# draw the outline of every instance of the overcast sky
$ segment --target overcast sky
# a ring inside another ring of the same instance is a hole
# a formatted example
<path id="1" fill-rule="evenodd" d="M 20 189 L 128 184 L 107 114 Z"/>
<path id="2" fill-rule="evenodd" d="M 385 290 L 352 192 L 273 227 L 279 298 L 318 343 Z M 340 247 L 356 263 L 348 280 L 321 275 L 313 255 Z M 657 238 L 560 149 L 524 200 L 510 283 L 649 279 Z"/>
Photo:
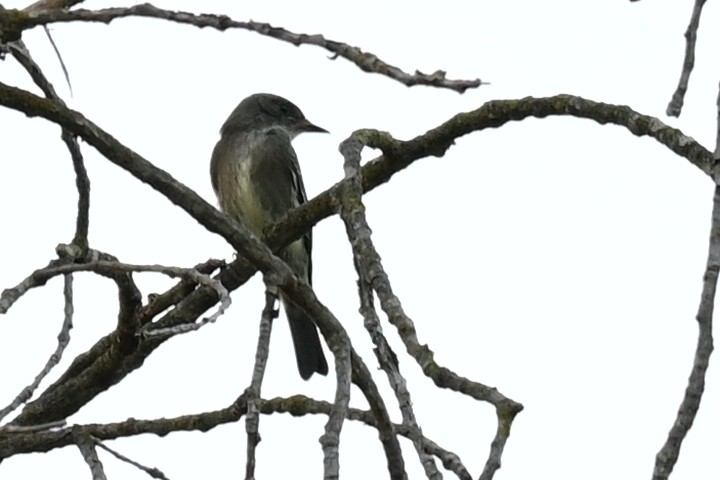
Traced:
<path id="1" fill-rule="evenodd" d="M 690 372 L 697 335 L 696 314 L 705 264 L 713 183 L 696 168 L 651 139 L 634 137 L 625 129 L 567 117 L 528 120 L 464 137 L 443 157 L 420 160 L 365 197 L 373 237 L 396 292 L 439 364 L 493 387 L 526 406 L 515 422 L 497 479 L 554 478 L 562 479 L 647 478 L 676 414 Z M 164 1 L 154 5 L 266 22 L 300 33 L 315 33 L 362 48 L 407 71 L 446 69 L 450 78 L 480 78 L 489 84 L 463 94 L 426 87 L 409 88 L 310 46 L 297 47 L 245 31 L 220 32 L 148 19 L 124 19 L 108 25 L 62 24 L 51 29 L 70 73 L 74 94 L 71 98 L 55 55 L 41 29 L 26 32 L 23 39 L 67 103 L 214 204 L 208 162 L 222 122 L 241 99 L 258 91 L 286 96 L 331 135 L 305 135 L 295 141 L 309 197 L 324 191 L 344 176 L 337 145 L 357 128 L 377 128 L 406 140 L 489 100 L 568 93 L 603 102 L 624 104 L 678 127 L 713 151 L 715 143 L 717 83 L 718 9 L 709 2 L 700 28 L 695 71 L 680 120 L 663 115 L 680 73 L 692 1 L 448 1 L 442 2 Z M 215 324 L 166 342 L 141 368 L 71 417 L 69 423 L 96 423 L 197 413 L 229 405 L 249 384 L 263 294 L 259 276 L 233 294 L 233 307 Z M 72 240 L 76 201 L 72 166 L 55 125 L 0 108 L 0 203 L 3 207 L 0 289 L 12 286 L 54 257 L 55 244 Z M 128 262 L 190 266 L 210 258 L 232 259 L 232 249 L 159 194 L 82 144 L 92 184 L 90 245 Z M 387 324 L 383 327 L 398 354 L 424 434 L 461 456 L 474 477 L 480 475 L 495 428 L 494 407 L 432 387 Z M 161 469 L 172 479 L 241 478 L 245 471 L 245 427 L 242 421 L 209 431 L 125 439 L 108 443 L 135 460 Z M 62 320 L 62 281 L 57 279 L 23 297 L 0 322 L 0 404 L 7 404 L 35 376 L 53 350 Z M 343 225 L 335 216 L 314 229 L 314 287 L 321 301 L 340 319 L 394 407 L 359 317 L 353 264 Z M 326 418 L 261 417 L 257 478 L 318 478 L 322 471 L 321 435 Z M 81 273 L 75 278 L 76 312 L 72 340 L 63 361 L 42 387 L 49 385 L 74 358 L 115 327 L 117 296 L 112 282 Z M 672 479 L 716 478 L 720 473 L 720 398 L 718 373 L 711 366 L 702 405 Z M 263 397 L 301 393 L 332 400 L 335 379 L 318 377 L 304 383 L 297 374 L 287 323 L 282 316 L 275 324 Z M 341 476 L 352 479 L 387 477 L 376 431 L 347 421 L 341 439 Z M 90 478 L 78 449 L 68 447 L 45 454 L 13 457 L 0 464 L 1 478 Z M 11 57 L 0 63 L 1 81 L 38 91 Z M 100 452 L 109 478 L 147 478 L 143 473 Z M 145 296 L 174 284 L 156 274 L 135 276 Z M 402 442 L 411 479 L 424 475 L 410 443 Z M 83 6 L 94 9 L 131 3 L 87 0 Z M 353 389 L 353 406 L 365 406 L 358 390 Z M 5 7 L 24 7 L 26 2 L 4 1 Z"/>

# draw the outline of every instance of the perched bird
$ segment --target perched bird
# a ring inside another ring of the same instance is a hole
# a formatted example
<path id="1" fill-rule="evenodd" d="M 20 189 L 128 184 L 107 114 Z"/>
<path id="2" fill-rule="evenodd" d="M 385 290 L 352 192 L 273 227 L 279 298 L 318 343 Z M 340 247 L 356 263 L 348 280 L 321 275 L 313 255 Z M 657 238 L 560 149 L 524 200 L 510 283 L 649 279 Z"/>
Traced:
<path id="1" fill-rule="evenodd" d="M 213 151 L 210 168 L 212 185 L 220 206 L 223 211 L 241 221 L 257 235 L 261 235 L 264 228 L 307 200 L 299 164 L 291 142 L 299 134 L 305 132 L 328 132 L 307 120 L 299 108 L 289 101 L 276 95 L 259 93 L 245 98 L 230 115 L 221 128 L 221 137 Z M 289 322 L 300 376 L 307 381 L 315 372 L 326 376 L 328 368 L 316 327 L 304 311 L 287 298 L 281 297 Z M 299 277 L 310 283 L 312 270 L 311 257 L 312 237 L 310 231 L 278 254 Z"/>

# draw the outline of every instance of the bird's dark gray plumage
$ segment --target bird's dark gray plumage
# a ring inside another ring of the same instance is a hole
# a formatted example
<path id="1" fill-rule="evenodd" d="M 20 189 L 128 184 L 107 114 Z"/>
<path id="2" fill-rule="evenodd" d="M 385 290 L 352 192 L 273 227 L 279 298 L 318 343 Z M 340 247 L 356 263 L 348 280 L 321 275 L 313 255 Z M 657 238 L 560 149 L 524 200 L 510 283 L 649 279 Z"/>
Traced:
<path id="1" fill-rule="evenodd" d="M 292 139 L 302 132 L 327 132 L 308 121 L 298 107 L 284 98 L 269 94 L 254 94 L 242 101 L 231 114 L 221 128 L 221 137 L 214 149 L 211 160 L 211 175 L 212 185 L 222 210 L 244 222 L 256 235 L 261 235 L 265 226 L 281 218 L 291 210 L 307 200 L 300 168 L 296 154 L 291 144 Z M 328 368 L 316 327 L 303 310 L 288 299 L 283 297 L 283 302 L 290 326 L 299 371 L 302 378 L 308 379 L 316 372 L 326 376 Z M 312 238 L 310 230 L 300 239 L 292 243 L 279 254 L 298 276 L 311 284 L 312 272 L 311 256 Z"/>

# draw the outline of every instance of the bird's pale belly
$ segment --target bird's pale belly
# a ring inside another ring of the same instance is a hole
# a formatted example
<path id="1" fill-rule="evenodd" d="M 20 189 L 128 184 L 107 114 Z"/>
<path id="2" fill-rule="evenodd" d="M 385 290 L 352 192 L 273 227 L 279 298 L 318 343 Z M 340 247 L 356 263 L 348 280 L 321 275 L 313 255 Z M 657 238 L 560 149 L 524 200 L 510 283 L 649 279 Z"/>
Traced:
<path id="1" fill-rule="evenodd" d="M 222 210 L 234 217 L 240 219 L 250 229 L 257 235 L 262 235 L 262 231 L 270 220 L 259 199 L 260 197 L 255 190 L 248 174 L 244 172 L 248 167 L 247 162 L 240 162 L 232 178 L 234 185 L 230 188 L 224 189 L 219 192 L 219 203 Z"/>
<path id="2" fill-rule="evenodd" d="M 287 212 L 299 205 L 294 197 L 284 199 L 278 204 L 270 201 L 270 205 L 266 204 L 275 192 L 276 185 L 265 182 L 259 182 L 253 179 L 253 166 L 251 161 L 246 160 L 236 162 L 228 179 L 230 184 L 218 192 L 219 202 L 221 209 L 232 216 L 239 219 L 258 236 L 262 236 L 264 228 L 283 217 Z"/>

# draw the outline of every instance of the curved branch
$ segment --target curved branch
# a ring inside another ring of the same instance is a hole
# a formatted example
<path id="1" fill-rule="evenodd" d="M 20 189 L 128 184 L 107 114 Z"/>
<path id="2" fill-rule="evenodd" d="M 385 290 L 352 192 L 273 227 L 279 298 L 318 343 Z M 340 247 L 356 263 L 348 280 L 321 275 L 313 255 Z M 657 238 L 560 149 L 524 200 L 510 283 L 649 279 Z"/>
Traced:
<path id="1" fill-rule="evenodd" d="M 427 345 L 420 345 L 413 321 L 405 314 L 399 299 L 394 293 L 371 237 L 371 230 L 367 222 L 361 196 L 360 162 L 362 149 L 366 146 L 381 149 L 386 155 L 397 147 L 398 141 L 392 138 L 389 134 L 372 130 L 364 130 L 355 132 L 341 144 L 340 151 L 345 160 L 344 169 L 350 181 L 341 193 L 338 202 L 341 206 L 340 214 L 346 226 L 347 235 L 353 250 L 354 261 L 361 283 L 367 282 L 378 295 L 383 310 L 401 338 L 409 355 L 414 358 L 423 371 L 438 387 L 451 389 L 482 401 L 486 401 L 495 406 L 498 419 L 497 433 L 491 445 L 490 452 L 480 480 L 491 480 L 500 465 L 500 460 L 515 416 L 523 409 L 522 405 L 505 396 L 496 389 L 465 378 L 435 362 L 433 353 Z M 410 404 L 404 407 L 401 400 L 403 422 L 420 432 Z M 381 362 L 389 375 L 401 378 L 399 371 L 390 361 Z M 409 401 L 409 391 L 406 395 L 401 381 L 392 385 L 399 400 L 406 396 Z M 431 463 L 423 462 L 428 478 L 435 478 L 438 474 Z M 421 442 L 417 441 L 419 454 Z"/>
<path id="2" fill-rule="evenodd" d="M 220 425 L 237 422 L 246 414 L 248 406 L 247 396 L 243 394 L 233 404 L 219 410 L 171 418 L 148 420 L 129 419 L 119 423 L 78 425 L 55 430 L 39 431 L 30 431 L 10 427 L 0 430 L 0 460 L 14 455 L 48 451 L 75 444 L 77 435 L 84 435 L 103 440 L 109 440 L 145 434 L 153 434 L 163 437 L 173 432 L 188 431 L 197 431 L 206 432 Z M 317 400 L 301 395 L 269 399 L 258 399 L 258 409 L 261 414 L 289 413 L 294 416 L 315 415 L 330 415 L 334 404 L 321 400 Z M 441 447 L 429 438 L 423 437 L 424 447 L 426 451 L 440 459 L 445 467 L 451 470 L 462 480 L 468 480 L 472 478 L 459 460 L 458 455 Z M 358 421 L 375 428 L 379 428 L 377 416 L 372 411 L 350 408 L 345 412 L 347 420 Z M 394 431 L 406 438 L 410 438 L 410 432 L 406 425 L 390 424 Z"/>
<path id="3" fill-rule="evenodd" d="M 0 36 L 0 40 L 12 41 L 19 39 L 23 30 L 53 23 L 79 21 L 108 23 L 118 18 L 131 17 L 140 17 L 161 19 L 201 27 L 207 27 L 222 31 L 230 28 L 247 30 L 298 46 L 303 44 L 314 45 L 324 49 L 334 54 L 333 58 L 342 57 L 355 64 L 363 71 L 384 75 L 407 86 L 425 85 L 453 90 L 461 93 L 470 88 L 478 88 L 482 83 L 480 79 L 468 80 L 452 80 L 446 78 L 446 72 L 439 70 L 429 74 L 416 71 L 413 75 L 385 62 L 373 54 L 341 42 L 330 40 L 319 34 L 299 34 L 265 23 L 252 21 L 244 22 L 234 20 L 225 15 L 199 14 L 161 9 L 150 4 L 146 3 L 126 8 L 110 8 L 93 11 L 80 9 L 74 10 L 28 10 L 24 11 L 12 10 L 0 11 Z"/>
<path id="4" fill-rule="evenodd" d="M 61 137 L 70 154 L 76 176 L 76 187 L 78 191 L 78 211 L 76 221 L 76 228 L 73 243 L 84 251 L 89 248 L 88 240 L 90 197 L 90 181 L 80 147 L 77 141 L 66 129 L 62 129 Z M 10 51 L 14 57 L 30 75 L 37 86 L 42 90 L 46 97 L 64 105 L 63 101 L 56 92 L 53 86 L 44 74 L 39 66 L 32 58 L 27 48 L 21 40 L 9 45 Z"/>
<path id="5" fill-rule="evenodd" d="M 408 426 L 411 433 L 411 439 L 427 478 L 431 480 L 437 480 L 442 478 L 432 457 L 423 450 L 422 432 L 415 415 L 409 390 L 399 368 L 399 363 L 382 332 L 378 316 L 374 306 L 373 292 L 375 279 L 380 276 L 386 278 L 379 257 L 372 244 L 371 233 L 365 214 L 365 207 L 362 201 L 362 183 L 360 169 L 362 144 L 354 139 L 355 133 L 352 139 L 341 144 L 340 150 L 345 158 L 344 165 L 345 177 L 348 181 L 344 186 L 337 201 L 341 218 L 344 222 L 349 242 L 352 247 L 354 264 L 358 275 L 358 287 L 360 299 L 360 310 L 363 316 L 365 326 L 375 346 L 375 352 L 379 363 L 386 376 L 398 402 L 404 425 Z M 347 153 L 343 147 L 350 142 L 358 147 Z M 384 300 L 383 293 L 379 293 L 380 299 Z"/>

